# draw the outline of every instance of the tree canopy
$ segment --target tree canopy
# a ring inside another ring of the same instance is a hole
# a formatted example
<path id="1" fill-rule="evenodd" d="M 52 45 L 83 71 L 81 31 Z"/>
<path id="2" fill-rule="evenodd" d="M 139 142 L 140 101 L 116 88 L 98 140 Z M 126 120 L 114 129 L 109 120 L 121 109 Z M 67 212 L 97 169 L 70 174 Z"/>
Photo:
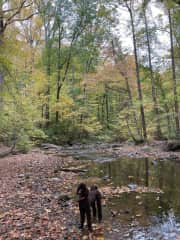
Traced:
<path id="1" fill-rule="evenodd" d="M 135 1 L 129 0 L 125 1 L 117 0 L 110 1 L 88 0 L 38 0 L 34 1 L 28 0 L 0 0 L 0 140 L 9 145 L 15 144 L 21 149 L 25 151 L 34 144 L 44 140 L 61 144 L 78 142 L 99 141 L 132 140 L 136 142 L 141 142 L 151 138 L 162 139 L 180 138 L 179 111 L 180 89 L 179 55 L 180 49 L 180 35 L 179 28 L 180 18 L 178 1 L 158 1 L 153 2 L 142 0 Z"/>

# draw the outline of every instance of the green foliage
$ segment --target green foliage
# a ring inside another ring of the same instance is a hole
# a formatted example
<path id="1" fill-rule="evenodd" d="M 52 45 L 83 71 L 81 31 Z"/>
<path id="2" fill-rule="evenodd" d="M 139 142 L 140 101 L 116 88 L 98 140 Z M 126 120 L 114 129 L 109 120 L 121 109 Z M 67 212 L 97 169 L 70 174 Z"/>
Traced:
<path id="1" fill-rule="evenodd" d="M 81 107 L 81 101 L 76 103 L 74 101 L 70 96 L 69 98 L 69 93 L 70 89 L 68 89 L 66 84 L 66 88 L 63 88 L 63 89 L 59 103 L 54 102 L 54 107 L 52 107 L 53 112 L 52 117 L 51 126 L 46 131 L 50 141 L 59 144 L 71 143 L 77 141 L 79 142 L 88 140 L 90 138 L 96 138 L 96 137 L 101 130 L 102 128 L 101 124 L 99 123 L 93 113 L 88 112 L 87 108 L 85 107 Z M 59 119 L 58 123 L 55 123 L 54 119 L 55 113 L 58 109 L 59 115 Z M 75 94 L 72 95 L 75 96 Z"/>
<path id="2" fill-rule="evenodd" d="M 114 2 L 90 0 L 84 1 L 79 0 L 71 1 L 49 0 L 35 1 L 39 11 L 38 16 L 21 23 L 21 27 L 17 24 L 9 26 L 4 35 L 0 36 L 3 41 L 0 44 L 0 75 L 3 79 L 0 92 L 0 140 L 10 146 L 15 142 L 18 149 L 25 152 L 29 150 L 33 145 L 45 140 L 59 144 L 94 141 L 131 140 L 140 141 L 142 137 L 142 126 L 140 109 L 143 103 L 148 136 L 155 138 L 157 134 L 156 129 L 157 119 L 160 123 L 163 138 L 174 138 L 176 134 L 172 71 L 168 67 L 162 71 L 155 71 L 156 67 L 153 62 L 153 72 L 159 115 L 159 120 L 155 113 L 152 96 L 151 77 L 147 61 L 147 44 L 145 33 L 143 15 L 137 3 L 134 20 L 139 23 L 135 26 L 140 72 L 140 82 L 142 86 L 143 101 L 139 101 L 137 89 L 134 57 L 130 51 L 125 54 L 120 42 L 116 38 L 114 50 L 112 44 L 112 36 L 111 32 L 114 26 L 115 7 Z M 179 63 L 179 11 L 176 4 L 171 1 L 167 1 L 169 7 L 173 8 L 173 32 L 176 45 L 174 46 L 176 67 Z M 156 42 L 158 33 L 156 24 L 152 21 L 148 23 L 149 27 L 150 44 Z M 180 86 L 177 80 L 177 89 L 178 103 L 180 100 Z M 152 57 L 156 56 L 157 51 L 151 45 Z M 148 8 L 150 1 L 147 6 L 147 20 L 150 21 Z M 179 71 L 177 67 L 176 73 L 179 80 Z"/>
<path id="3" fill-rule="evenodd" d="M 7 108 L 7 106 L 3 108 L 3 111 L 1 111 L 0 118 L 0 140 L 10 146 L 11 145 L 15 144 L 18 149 L 22 151 L 26 151 L 30 149 L 33 145 L 38 143 L 46 139 L 46 135 L 44 133 L 38 126 L 38 122 L 35 116 L 34 111 L 33 113 L 29 111 L 29 106 L 25 104 L 22 105 L 17 107 L 13 104 L 9 104 Z"/>

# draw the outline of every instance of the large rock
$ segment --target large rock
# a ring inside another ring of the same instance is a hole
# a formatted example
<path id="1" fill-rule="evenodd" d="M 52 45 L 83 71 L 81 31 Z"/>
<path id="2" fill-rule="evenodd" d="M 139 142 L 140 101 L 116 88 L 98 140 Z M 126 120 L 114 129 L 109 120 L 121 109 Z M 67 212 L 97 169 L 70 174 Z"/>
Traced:
<path id="1" fill-rule="evenodd" d="M 170 141 L 166 143 L 165 150 L 168 151 L 180 151 L 180 140 L 173 140 L 175 141 Z"/>
<path id="2" fill-rule="evenodd" d="M 62 147 L 54 144 L 46 143 L 42 143 L 41 146 L 42 149 L 47 150 L 54 150 L 58 151 L 62 149 Z"/>

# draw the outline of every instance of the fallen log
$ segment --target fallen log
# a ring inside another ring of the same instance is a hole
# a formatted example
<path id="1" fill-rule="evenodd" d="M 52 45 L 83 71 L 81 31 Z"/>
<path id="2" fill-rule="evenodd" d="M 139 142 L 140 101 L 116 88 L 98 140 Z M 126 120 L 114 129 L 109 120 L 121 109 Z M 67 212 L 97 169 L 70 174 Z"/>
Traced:
<path id="1" fill-rule="evenodd" d="M 3 158 L 7 156 L 12 153 L 13 153 L 14 147 L 15 149 L 15 143 L 11 148 L 6 151 L 5 151 L 1 153 L 0 154 L 0 158 Z"/>
<path id="2" fill-rule="evenodd" d="M 87 172 L 87 170 L 74 168 L 57 168 L 59 169 L 55 169 L 54 172 L 61 171 L 68 172 L 72 172 L 76 173 L 83 172 L 83 173 Z"/>

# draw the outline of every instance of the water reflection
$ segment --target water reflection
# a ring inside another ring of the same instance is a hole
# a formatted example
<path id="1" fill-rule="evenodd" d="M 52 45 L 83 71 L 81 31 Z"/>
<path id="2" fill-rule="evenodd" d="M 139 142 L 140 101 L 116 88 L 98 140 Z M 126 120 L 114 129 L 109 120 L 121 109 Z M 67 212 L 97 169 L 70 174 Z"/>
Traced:
<path id="1" fill-rule="evenodd" d="M 110 178 L 114 186 L 126 186 L 129 184 L 136 184 L 142 186 L 158 188 L 163 189 L 164 194 L 149 193 L 141 194 L 137 197 L 138 193 L 127 193 L 121 194 L 121 196 L 117 198 L 112 198 L 108 206 L 109 209 L 119 210 L 119 214 L 116 221 L 120 221 L 126 224 L 131 221 L 132 222 L 135 218 L 141 226 L 151 226 L 150 233 L 141 230 L 142 237 L 138 238 L 140 233 L 136 232 L 132 232 L 138 237 L 134 236 L 130 239 L 143 239 L 143 235 L 148 239 L 161 239 L 159 236 L 164 232 L 162 239 L 175 239 L 178 233 L 177 226 L 179 221 L 180 213 L 180 164 L 170 161 L 155 162 L 147 158 L 143 159 L 131 159 L 124 158 L 110 162 L 96 163 L 98 162 L 93 163 L 90 171 L 90 175 L 95 175 L 103 179 L 104 179 L 104 184 L 109 184 L 105 182 L 108 178 Z M 157 236 L 150 236 L 153 231 Z M 129 213 L 127 215 L 127 207 Z"/>

